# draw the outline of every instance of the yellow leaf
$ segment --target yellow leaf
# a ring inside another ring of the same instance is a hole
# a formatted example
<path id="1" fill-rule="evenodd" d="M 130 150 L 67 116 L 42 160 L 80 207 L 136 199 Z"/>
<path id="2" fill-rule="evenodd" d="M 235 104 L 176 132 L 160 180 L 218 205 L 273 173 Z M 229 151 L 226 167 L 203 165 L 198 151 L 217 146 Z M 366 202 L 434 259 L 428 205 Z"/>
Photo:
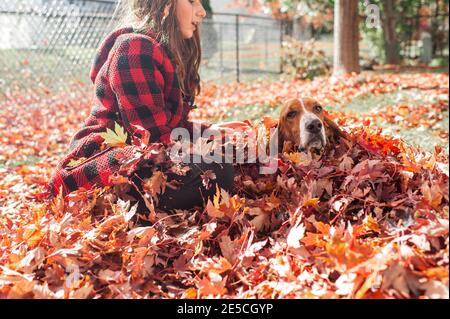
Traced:
<path id="1" fill-rule="evenodd" d="M 329 234 L 330 226 L 331 225 L 320 222 L 317 222 L 315 225 L 316 229 L 323 235 L 327 235 Z"/>
<path id="2" fill-rule="evenodd" d="M 69 163 L 68 162 L 67 167 L 72 168 L 77 166 L 83 163 L 86 159 L 85 157 L 82 157 L 76 160 L 75 159 L 71 159 Z"/>
<path id="3" fill-rule="evenodd" d="M 38 229 L 34 226 L 32 226 L 27 229 L 26 230 L 24 234 L 25 239 L 29 247 L 32 248 L 36 247 L 40 242 L 44 236 L 45 234 L 40 231 L 40 229 Z"/>
<path id="4" fill-rule="evenodd" d="M 117 123 L 115 123 L 115 127 L 113 132 L 109 127 L 106 132 L 100 134 L 101 137 L 104 138 L 106 144 L 113 147 L 122 147 L 126 145 L 126 141 L 128 136 L 124 129 Z"/>
<path id="5" fill-rule="evenodd" d="M 283 154 L 286 159 L 292 162 L 296 165 L 302 164 L 304 165 L 310 165 L 312 160 L 311 157 L 304 153 L 297 152 L 289 153 L 284 152 Z"/>
<path id="6" fill-rule="evenodd" d="M 368 229 L 378 233 L 380 232 L 380 228 L 376 219 L 371 216 L 373 215 L 367 215 L 363 222 L 364 226 Z"/>
<path id="7" fill-rule="evenodd" d="M 307 246 L 312 246 L 323 247 L 327 244 L 326 243 L 322 238 L 323 237 L 321 234 L 317 234 L 309 232 L 307 232 L 305 236 L 301 239 L 299 240 Z"/>
<path id="8" fill-rule="evenodd" d="M 442 280 L 449 277 L 449 270 L 448 266 L 446 267 L 437 267 L 426 269 L 421 273 L 426 277 L 430 279 L 437 279 Z"/>
<path id="9" fill-rule="evenodd" d="M 221 296 L 227 293 L 227 290 L 225 286 L 226 278 L 225 278 L 220 281 L 211 280 L 206 276 L 202 278 L 198 284 L 198 294 L 203 297 L 212 296 Z"/>
<path id="10" fill-rule="evenodd" d="M 314 206 L 312 207 L 316 206 L 319 201 L 319 198 L 311 198 L 313 199 L 309 199 L 305 201 L 304 200 L 303 206 Z"/>
<path id="11" fill-rule="evenodd" d="M 224 212 L 221 211 L 218 207 L 218 205 L 213 204 L 209 199 L 207 203 L 206 209 L 208 216 L 212 217 L 213 218 L 221 218 L 224 216 Z"/>
<path id="12" fill-rule="evenodd" d="M 266 205 L 269 206 L 270 209 L 274 209 L 278 208 L 281 204 L 281 200 L 277 197 L 276 198 L 275 192 L 272 192 L 270 196 L 268 197 L 266 201 Z"/>
<path id="13" fill-rule="evenodd" d="M 213 202 L 210 201 L 212 200 L 208 200 L 206 208 L 207 213 L 210 217 L 215 218 L 220 218 L 224 217 L 225 213 L 222 211 L 220 203 L 221 194 L 220 189 L 216 184 L 216 194 L 214 195 Z"/>
<path id="14" fill-rule="evenodd" d="M 167 176 L 163 173 L 160 171 L 156 171 L 151 177 L 151 178 L 144 183 L 144 190 L 152 195 L 152 197 L 156 200 L 158 195 L 162 194 L 165 192 L 167 180 Z"/>
<path id="15" fill-rule="evenodd" d="M 213 202 L 215 207 L 218 208 L 219 208 L 220 194 L 220 189 L 218 185 L 216 185 L 216 194 L 214 196 Z"/>
<path id="16" fill-rule="evenodd" d="M 184 292 L 183 297 L 185 299 L 196 299 L 197 297 L 197 290 L 194 288 L 189 288 Z"/>
<path id="17" fill-rule="evenodd" d="M 203 247 L 203 241 L 199 241 L 195 248 L 194 256 L 195 256 L 199 255 L 202 251 Z"/>
<path id="18" fill-rule="evenodd" d="M 376 279 L 378 275 L 378 272 L 373 272 L 364 282 L 364 283 L 355 295 L 355 299 L 359 299 L 363 298 L 367 291 L 373 287 Z"/>
<path id="19" fill-rule="evenodd" d="M 290 160 L 292 162 L 297 165 L 301 162 L 300 153 L 297 152 L 293 153 L 285 154 L 286 159 Z"/>

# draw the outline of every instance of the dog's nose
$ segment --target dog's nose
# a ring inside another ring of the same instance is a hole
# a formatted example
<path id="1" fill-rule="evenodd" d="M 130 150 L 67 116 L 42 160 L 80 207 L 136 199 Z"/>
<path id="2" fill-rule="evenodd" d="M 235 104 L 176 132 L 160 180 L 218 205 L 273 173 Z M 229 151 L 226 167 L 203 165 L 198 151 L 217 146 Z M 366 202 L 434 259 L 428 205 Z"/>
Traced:
<path id="1" fill-rule="evenodd" d="M 322 124 L 320 120 L 316 119 L 315 119 L 306 125 L 306 127 L 307 131 L 315 134 L 320 132 L 322 128 Z"/>

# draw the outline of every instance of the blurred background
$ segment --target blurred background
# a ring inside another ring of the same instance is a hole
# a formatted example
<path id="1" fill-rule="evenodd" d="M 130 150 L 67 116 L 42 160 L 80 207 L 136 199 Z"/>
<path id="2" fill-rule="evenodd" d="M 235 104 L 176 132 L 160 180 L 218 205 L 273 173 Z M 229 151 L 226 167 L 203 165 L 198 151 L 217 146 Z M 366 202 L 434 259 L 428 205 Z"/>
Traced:
<path id="1" fill-rule="evenodd" d="M 266 1 L 269 5 L 263 5 L 264 1 L 207 0 L 203 2 L 208 14 L 202 28 L 203 61 L 201 69 L 202 79 L 222 83 L 250 81 L 259 78 L 275 78 L 284 73 L 293 73 L 302 78 L 310 78 L 328 71 L 331 67 L 333 54 L 333 1 Z M 102 39 L 115 26 L 113 16 L 118 0 L 10 0 L 0 2 L 0 103 L 11 101 L 29 102 L 62 92 L 82 98 L 91 98 L 86 93 L 91 88 L 88 75 L 95 51 Z M 397 48 L 394 56 L 385 54 L 389 49 L 384 41 L 383 28 L 374 28 L 367 24 L 364 8 L 360 8 L 359 63 L 362 69 L 373 69 L 376 65 L 394 63 L 408 66 L 423 65 L 438 67 L 448 67 L 448 1 L 398 0 L 395 9 L 395 40 Z M 368 2 L 361 1 L 360 6 L 367 6 Z M 381 11 L 381 17 L 390 17 Z M 379 8 L 387 8 L 380 3 Z M 382 24 L 390 24 L 384 19 Z"/>

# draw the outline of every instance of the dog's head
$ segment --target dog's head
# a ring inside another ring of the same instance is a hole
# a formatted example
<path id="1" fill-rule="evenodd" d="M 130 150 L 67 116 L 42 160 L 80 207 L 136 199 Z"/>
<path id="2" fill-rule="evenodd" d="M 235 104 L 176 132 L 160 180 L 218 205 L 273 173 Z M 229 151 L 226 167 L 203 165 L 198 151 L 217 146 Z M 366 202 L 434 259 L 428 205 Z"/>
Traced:
<path id="1" fill-rule="evenodd" d="M 290 99 L 282 108 L 280 114 L 278 128 L 279 139 L 278 140 L 281 151 L 285 142 L 291 143 L 297 150 L 317 153 L 321 153 L 325 147 L 327 142 L 327 122 L 321 105 L 315 100 L 311 98 L 304 98 L 300 99 Z"/>

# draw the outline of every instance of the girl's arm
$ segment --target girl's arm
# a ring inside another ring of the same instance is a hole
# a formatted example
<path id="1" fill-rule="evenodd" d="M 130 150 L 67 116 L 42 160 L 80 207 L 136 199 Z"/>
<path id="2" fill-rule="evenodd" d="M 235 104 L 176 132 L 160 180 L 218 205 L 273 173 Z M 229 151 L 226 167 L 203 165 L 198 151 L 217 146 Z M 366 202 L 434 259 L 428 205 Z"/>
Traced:
<path id="1" fill-rule="evenodd" d="M 164 96 L 164 89 L 174 85 L 175 77 L 174 65 L 164 55 L 161 47 L 140 35 L 133 35 L 119 41 L 114 51 L 109 68 L 109 75 L 111 86 L 118 99 L 119 111 L 125 127 L 129 132 L 134 133 L 133 125 L 141 126 L 150 132 L 152 142 L 158 141 L 169 144 L 171 130 L 183 125 L 183 106 L 179 95 L 169 96 Z M 168 108 L 172 106 L 172 113 Z M 166 105 L 167 100 L 171 105 Z"/>

